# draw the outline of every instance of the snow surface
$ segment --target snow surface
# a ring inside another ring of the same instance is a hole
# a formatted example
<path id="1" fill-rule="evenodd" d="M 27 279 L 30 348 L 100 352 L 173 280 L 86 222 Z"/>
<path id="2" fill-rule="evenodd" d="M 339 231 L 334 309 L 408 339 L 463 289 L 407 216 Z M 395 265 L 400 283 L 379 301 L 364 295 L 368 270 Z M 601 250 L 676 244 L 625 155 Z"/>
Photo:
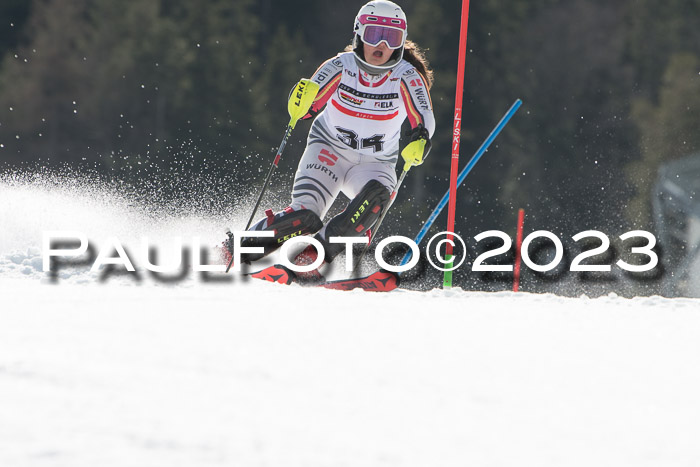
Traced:
<path id="1" fill-rule="evenodd" d="M 119 275 L 102 280 L 85 265 L 62 269 L 54 284 L 42 270 L 41 239 L 43 230 L 83 230 L 92 241 L 115 235 L 126 245 L 135 245 L 144 234 L 160 245 L 173 235 L 201 236 L 205 244 L 216 244 L 221 230 L 218 220 L 187 214 L 154 217 L 151 210 L 110 193 L 5 179 L 0 182 L 0 402 L 0 467 L 209 466 L 695 466 L 700 465 L 700 299 L 626 298 L 610 295 L 595 299 L 505 292 L 466 292 L 458 289 L 421 292 L 398 290 L 390 293 L 346 292 L 243 281 L 206 283 L 195 278 L 166 283 L 147 276 Z"/>

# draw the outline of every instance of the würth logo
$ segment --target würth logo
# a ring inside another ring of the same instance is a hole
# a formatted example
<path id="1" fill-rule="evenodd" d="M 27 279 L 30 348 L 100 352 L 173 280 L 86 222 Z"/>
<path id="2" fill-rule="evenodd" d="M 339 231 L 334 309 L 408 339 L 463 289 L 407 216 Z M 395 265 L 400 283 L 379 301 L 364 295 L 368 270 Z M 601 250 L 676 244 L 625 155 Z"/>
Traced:
<path id="1" fill-rule="evenodd" d="M 322 149 L 318 157 L 319 161 L 329 166 L 334 166 L 336 161 L 338 160 L 338 157 L 331 153 L 326 149 Z"/>

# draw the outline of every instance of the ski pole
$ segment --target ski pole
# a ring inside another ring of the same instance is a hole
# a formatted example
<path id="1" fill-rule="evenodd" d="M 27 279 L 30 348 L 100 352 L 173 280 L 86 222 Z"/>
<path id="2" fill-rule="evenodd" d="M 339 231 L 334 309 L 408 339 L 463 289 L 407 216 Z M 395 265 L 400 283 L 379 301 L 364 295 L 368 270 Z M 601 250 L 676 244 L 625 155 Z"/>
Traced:
<path id="1" fill-rule="evenodd" d="M 256 203 L 252 211 L 244 230 L 248 230 L 254 218 L 262 198 L 269 184 L 271 178 L 278 165 L 285 147 L 288 139 L 291 134 L 293 127 L 290 122 L 287 128 L 274 160 L 269 170 L 262 188 L 259 193 Z"/>
<path id="2" fill-rule="evenodd" d="M 291 95 L 288 105 L 288 110 L 290 117 L 284 136 L 271 166 L 269 170 L 262 188 L 258 195 L 257 200 L 244 230 L 248 230 L 252 222 L 273 174 L 278 166 L 290 135 L 298 120 L 306 114 L 319 90 L 319 85 L 315 82 L 308 79 L 302 79 L 296 86 Z M 233 256 L 225 271 L 228 272 L 233 264 Z"/>
<path id="3" fill-rule="evenodd" d="M 259 194 L 252 212 L 244 230 L 248 230 L 259 206 L 263 196 L 269 184 L 271 178 L 276 168 L 277 168 L 287 141 L 293 128 L 291 125 L 288 125 L 283 139 L 280 145 L 275 158 L 269 170 L 262 188 Z M 225 271 L 228 273 L 233 264 L 233 255 Z M 230 230 L 226 232 L 229 237 L 229 241 L 232 242 L 233 236 Z M 234 248 L 232 244 L 230 248 Z"/>
<path id="4" fill-rule="evenodd" d="M 390 207 L 392 206 L 397 194 L 400 187 L 404 179 L 408 172 L 408 170 L 404 169 L 398 180 L 392 193 L 390 197 L 390 202 L 382 213 L 374 226 L 372 230 L 372 238 L 375 237 L 382 222 L 388 212 Z M 371 240 L 371 238 L 357 259 L 353 268 L 353 277 L 356 271 L 369 248 Z"/>
<path id="5" fill-rule="evenodd" d="M 459 174 L 457 181 L 457 187 L 462 183 L 471 170 L 508 122 L 522 104 L 521 99 L 517 99 L 491 132 L 464 168 Z M 448 202 L 449 194 L 449 189 L 444 195 L 414 240 L 417 246 L 421 242 L 442 210 Z M 410 248 L 401 261 L 400 266 L 403 266 L 408 263 L 412 255 Z"/>

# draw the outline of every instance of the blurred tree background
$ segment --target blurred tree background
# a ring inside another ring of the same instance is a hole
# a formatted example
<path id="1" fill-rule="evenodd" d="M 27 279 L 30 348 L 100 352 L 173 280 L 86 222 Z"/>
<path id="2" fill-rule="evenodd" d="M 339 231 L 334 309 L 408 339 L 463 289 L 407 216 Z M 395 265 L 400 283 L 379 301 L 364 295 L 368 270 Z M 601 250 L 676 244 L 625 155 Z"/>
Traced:
<path id="1" fill-rule="evenodd" d="M 217 202 L 230 203 L 238 195 L 257 191 L 285 129 L 287 93 L 300 77 L 309 77 L 323 60 L 342 50 L 351 39 L 354 16 L 364 0 L 348 2 L 259 0 L 1 0 L 0 9 L 0 159 L 5 168 L 24 164 L 84 166 L 123 180 L 180 180 L 186 188 L 157 188 L 181 196 L 216 196 Z M 661 4 L 647 0 L 482 0 L 471 3 L 461 143 L 462 167 L 517 97 L 525 104 L 470 175 L 460 192 L 457 230 L 466 237 L 491 228 L 513 231 L 518 207 L 526 209 L 530 230 L 546 229 L 567 237 L 583 230 L 598 229 L 615 236 L 630 229 L 651 229 L 649 192 L 662 162 L 700 152 L 700 0 L 669 0 Z M 436 77 L 432 98 L 438 126 L 430 158 L 411 172 L 395 207 L 394 232 L 415 233 L 448 185 L 461 1 L 457 0 L 405 0 L 400 3 L 408 15 L 409 37 L 425 48 Z M 284 207 L 297 160 L 302 151 L 309 123 L 299 124 L 276 177 L 278 209 Z M 195 185 L 203 172 L 214 191 L 199 191 Z"/>

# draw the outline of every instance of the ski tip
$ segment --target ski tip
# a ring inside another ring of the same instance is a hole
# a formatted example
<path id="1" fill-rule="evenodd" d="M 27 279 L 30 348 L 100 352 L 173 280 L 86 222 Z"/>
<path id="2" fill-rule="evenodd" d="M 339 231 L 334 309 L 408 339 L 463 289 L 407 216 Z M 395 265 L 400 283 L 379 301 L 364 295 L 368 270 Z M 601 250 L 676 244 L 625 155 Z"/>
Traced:
<path id="1" fill-rule="evenodd" d="M 393 290 L 397 288 L 399 284 L 399 276 L 395 273 L 388 271 L 381 270 L 370 275 L 362 278 L 335 281 L 331 281 L 319 286 L 329 289 L 340 290 L 351 290 L 359 288 L 368 291 L 385 292 Z"/>
<path id="2" fill-rule="evenodd" d="M 251 277 L 263 280 L 270 282 L 274 282 L 288 285 L 292 283 L 294 279 L 294 274 L 290 270 L 283 266 L 279 265 L 274 265 L 252 274 Z"/>
<path id="3" fill-rule="evenodd" d="M 380 269 L 379 272 L 373 274 L 372 276 L 377 275 L 377 280 L 386 280 L 388 285 L 392 286 L 391 290 L 397 288 L 400 284 L 400 277 L 397 273 Z"/>

